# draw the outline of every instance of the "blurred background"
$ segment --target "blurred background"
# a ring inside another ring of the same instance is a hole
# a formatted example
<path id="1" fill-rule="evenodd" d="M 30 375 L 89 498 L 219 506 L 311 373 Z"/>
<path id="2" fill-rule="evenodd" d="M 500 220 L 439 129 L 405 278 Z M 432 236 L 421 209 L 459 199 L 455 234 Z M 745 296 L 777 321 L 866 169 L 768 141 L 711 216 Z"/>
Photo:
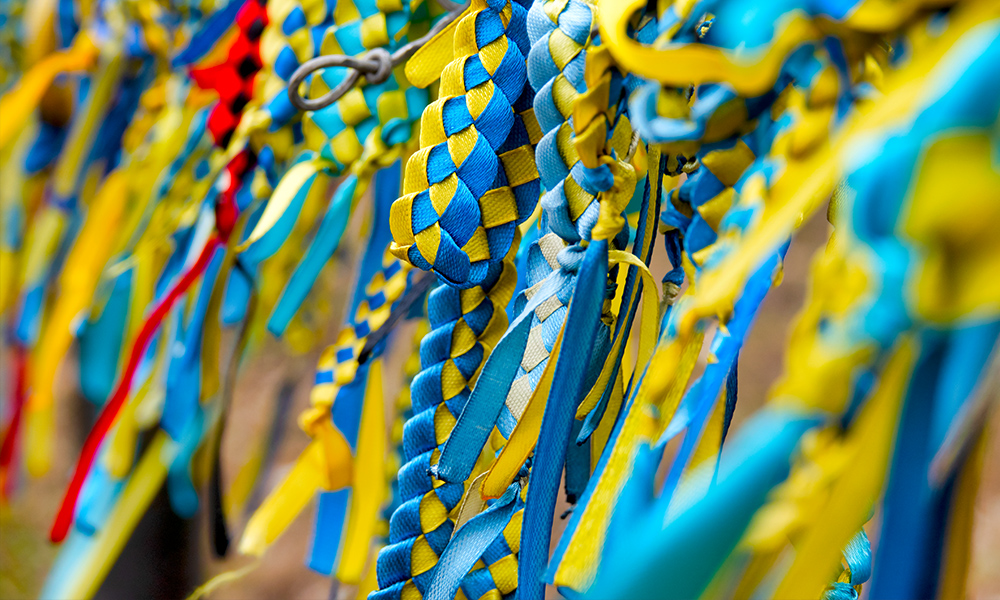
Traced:
<path id="1" fill-rule="evenodd" d="M 256 599 L 320 600 L 355 597 L 353 589 L 331 589 L 330 580 L 308 569 L 303 562 L 309 547 L 313 514 L 306 510 L 260 561 L 236 555 L 235 546 L 250 511 L 228 517 L 234 544 L 227 559 L 217 560 L 211 550 L 206 512 L 188 522 L 175 517 L 162 496 L 143 520 L 97 597 L 102 598 L 184 598 L 213 575 L 255 565 L 245 576 L 220 586 L 210 594 L 213 599 L 249 600 Z M 36 598 L 58 549 L 47 541 L 47 533 L 86 431 L 79 425 L 92 419 L 87 403 L 74 396 L 75 366 L 70 359 L 61 373 L 58 462 L 45 478 L 21 480 L 9 501 L 0 507 L 0 600 Z M 319 351 L 293 357 L 283 343 L 266 339 L 261 350 L 243 367 L 223 441 L 223 481 L 232 482 L 246 463 L 254 442 L 267 435 L 277 414 L 285 414 L 272 466 L 258 486 L 264 494 L 280 481 L 310 439 L 298 428 L 297 414 L 308 405 L 309 391 Z M 788 330 L 806 296 L 809 266 L 814 252 L 824 246 L 830 228 L 821 212 L 798 232 L 789 253 L 782 284 L 769 294 L 739 360 L 739 399 L 732 426 L 736 428 L 765 401 L 770 385 L 782 372 Z M 1000 413 L 993 413 L 990 440 L 976 510 L 969 587 L 970 597 L 977 600 L 1000 599 L 1000 420 Z M 343 317 L 341 306 L 350 291 L 353 276 L 344 267 L 333 267 L 314 292 L 330 299 L 331 309 L 319 349 L 334 340 Z M 392 403 L 402 381 L 401 365 L 410 344 L 398 343 L 396 355 L 386 357 L 385 398 Z M 669 267 L 661 243 L 651 270 L 660 277 Z M 275 411 L 282 386 L 295 384 L 286 411 Z M 9 394 L 10 378 L 0 371 L 4 399 Z M 413 325 L 407 325 L 395 334 L 410 340 Z M 877 512 L 866 529 L 871 537 L 878 529 L 870 525 L 879 519 Z M 338 252 L 357 253 L 360 249 L 347 245 Z M 349 256 L 334 265 L 355 264 Z M 207 504 L 207 493 L 202 498 L 202 508 Z"/>

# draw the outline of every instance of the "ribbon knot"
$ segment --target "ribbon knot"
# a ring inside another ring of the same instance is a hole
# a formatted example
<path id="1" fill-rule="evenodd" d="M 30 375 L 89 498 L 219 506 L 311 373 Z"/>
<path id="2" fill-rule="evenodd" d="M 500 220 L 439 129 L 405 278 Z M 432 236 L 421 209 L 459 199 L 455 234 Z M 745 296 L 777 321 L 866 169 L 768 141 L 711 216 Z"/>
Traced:
<path id="1" fill-rule="evenodd" d="M 633 195 L 636 187 L 637 176 L 634 167 L 626 161 L 617 161 L 608 156 L 601 157 L 602 165 L 612 177 L 613 185 L 606 191 L 600 193 L 600 211 L 598 219 L 592 231 L 592 240 L 611 240 L 625 226 L 626 220 L 622 215 Z"/>
<path id="2" fill-rule="evenodd" d="M 328 424 L 330 420 L 330 411 L 331 405 L 328 403 L 316 404 L 307 409 L 300 415 L 299 422 L 301 428 L 312 438 L 317 439 L 323 437 L 325 427 L 324 424 Z"/>
<path id="3" fill-rule="evenodd" d="M 566 247 L 559 251 L 557 256 L 557 260 L 562 270 L 569 273 L 577 273 L 585 255 L 585 248 L 577 243 Z"/>

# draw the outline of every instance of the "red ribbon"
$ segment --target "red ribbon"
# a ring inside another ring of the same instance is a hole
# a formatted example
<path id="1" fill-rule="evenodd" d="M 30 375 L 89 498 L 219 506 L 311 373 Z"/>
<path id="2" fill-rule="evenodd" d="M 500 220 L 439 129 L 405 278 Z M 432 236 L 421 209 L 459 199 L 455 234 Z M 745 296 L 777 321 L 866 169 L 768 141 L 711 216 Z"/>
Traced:
<path id="1" fill-rule="evenodd" d="M 133 377 L 152 338 L 179 297 L 183 295 L 204 271 L 215 253 L 225 240 L 218 235 L 214 235 L 208 239 L 197 260 L 182 276 L 159 302 L 144 323 L 133 344 L 127 365 L 112 395 L 103 408 L 94 426 L 88 435 L 81 451 L 72 477 L 50 532 L 50 541 L 58 543 L 64 540 L 73 521 L 80 492 L 102 443 L 115 421 L 130 392 Z"/>

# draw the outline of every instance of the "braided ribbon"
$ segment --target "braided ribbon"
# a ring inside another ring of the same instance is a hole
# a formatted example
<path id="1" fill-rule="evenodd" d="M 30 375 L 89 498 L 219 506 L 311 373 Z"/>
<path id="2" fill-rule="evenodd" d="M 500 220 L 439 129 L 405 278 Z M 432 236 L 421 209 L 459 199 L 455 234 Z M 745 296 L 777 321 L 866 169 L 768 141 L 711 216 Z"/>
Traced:
<path id="1" fill-rule="evenodd" d="M 298 261 L 269 318 L 268 329 L 278 337 L 284 334 L 328 261 L 339 246 L 350 216 L 368 188 L 375 174 L 395 162 L 410 146 L 417 115 L 427 105 L 428 91 L 409 86 L 403 78 L 391 73 L 385 81 L 375 84 L 367 82 L 349 91 L 334 104 L 304 115 L 296 135 L 310 150 L 284 176 L 269 199 L 265 210 L 245 245 L 261 242 L 270 233 L 272 239 L 289 235 L 278 224 L 283 220 L 290 224 L 301 210 L 302 200 L 314 181 L 324 181 L 328 175 L 348 175 L 338 187 L 305 254 Z M 408 41 L 408 28 L 414 16 L 409 2 L 376 3 L 369 0 L 344 1 L 321 24 L 310 31 L 306 26 L 316 10 L 293 9 L 282 21 L 282 32 L 289 32 L 289 44 L 278 51 L 275 72 L 282 78 L 288 78 L 315 42 L 315 53 L 342 53 L 357 57 L 373 49 L 384 49 L 391 52 Z M 336 86 L 347 76 L 348 68 L 333 67 L 313 76 L 310 85 L 313 92 Z M 282 88 L 269 107 L 283 110 L 288 101 L 286 88 Z M 289 135 L 287 127 L 270 136 L 272 143 L 279 142 L 278 134 Z"/>
<path id="2" fill-rule="evenodd" d="M 394 240 L 393 253 L 422 269 L 435 271 L 449 284 L 471 288 L 485 280 L 490 266 L 503 260 L 517 238 L 517 226 L 533 212 L 540 190 L 532 147 L 538 129 L 530 103 L 531 93 L 526 84 L 525 55 L 528 49 L 525 8 L 509 0 L 474 0 L 467 15 L 460 20 L 455 30 L 454 59 L 442 72 L 440 98 L 427 107 L 421 119 L 420 150 L 408 159 L 403 196 L 393 206 L 391 225 Z"/>
<path id="3" fill-rule="evenodd" d="M 373 600 L 408 597 L 414 587 L 423 595 L 430 585 L 436 563 L 452 535 L 453 524 L 449 515 L 463 498 L 464 484 L 438 482 L 428 474 L 471 392 L 472 380 L 507 325 L 503 308 L 512 296 L 515 276 L 511 263 L 505 261 L 489 270 L 490 277 L 479 286 L 462 290 L 449 286 L 439 287 L 430 294 L 428 310 L 432 329 L 421 345 L 421 371 L 413 380 L 411 393 L 414 415 L 405 425 L 403 439 L 405 463 L 399 474 L 399 497 L 402 502 L 390 519 L 389 545 L 379 553 L 378 570 L 379 591 L 372 595 Z M 468 575 L 462 585 L 467 597 L 479 598 L 490 589 L 496 588 L 506 595 L 516 587 L 516 561 L 501 557 L 498 565 L 476 570 Z"/>
<path id="4" fill-rule="evenodd" d="M 400 598 L 415 593 L 437 597 L 447 585 L 431 588 L 437 564 L 451 538 L 454 525 L 449 515 L 464 497 L 463 483 L 437 481 L 429 473 L 470 395 L 473 380 L 507 325 L 504 310 L 514 291 L 513 251 L 520 238 L 517 226 L 533 212 L 540 191 L 532 146 L 538 136 L 524 64 L 527 50 L 526 10 L 518 3 L 476 0 L 455 28 L 454 60 L 445 67 L 441 79 L 441 98 L 426 108 L 421 121 L 421 149 L 408 160 L 403 195 L 392 207 L 393 253 L 423 269 L 436 271 L 448 285 L 432 292 L 428 309 L 432 330 L 421 346 L 422 369 L 411 386 L 414 415 L 404 429 L 403 444 L 406 462 L 400 471 L 399 487 L 400 505 L 390 521 L 389 545 L 380 552 L 378 563 L 379 590 L 372 598 Z M 518 526 L 507 525 L 481 555 L 487 567 L 468 569 L 450 561 L 447 571 L 462 570 L 459 588 L 468 598 L 479 598 L 491 591 L 505 595 L 517 587 Z"/>

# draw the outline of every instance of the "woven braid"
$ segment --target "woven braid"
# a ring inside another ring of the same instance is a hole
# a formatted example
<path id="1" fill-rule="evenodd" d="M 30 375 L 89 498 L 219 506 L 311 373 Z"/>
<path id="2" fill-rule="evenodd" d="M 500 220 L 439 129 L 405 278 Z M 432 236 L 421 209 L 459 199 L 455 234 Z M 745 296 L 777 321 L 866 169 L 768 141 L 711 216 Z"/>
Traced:
<path id="1" fill-rule="evenodd" d="M 400 471 L 399 485 L 401 504 L 391 518 L 389 545 L 380 552 L 378 562 L 379 591 L 369 596 L 373 600 L 422 597 L 430 583 L 437 560 L 451 537 L 453 526 L 449 513 L 461 502 L 464 492 L 463 483 L 445 483 L 434 479 L 429 472 L 471 392 L 472 381 L 506 327 L 505 307 L 511 296 L 515 283 L 513 264 L 508 260 L 491 267 L 481 285 L 461 290 L 451 286 L 440 286 L 429 295 L 428 310 L 432 330 L 421 344 L 421 372 L 413 379 L 411 395 L 414 415 L 404 426 L 403 445 L 406 462 Z M 509 594 L 516 586 L 516 561 L 510 553 L 517 550 L 498 537 L 493 546 L 503 544 L 508 552 L 496 551 L 496 577 L 492 568 L 475 568 L 463 581 L 462 590 L 468 598 L 479 598 L 493 589 Z"/>
<path id="2" fill-rule="evenodd" d="M 292 74 L 301 63 L 320 54 L 318 37 L 332 22 L 331 8 L 322 0 L 307 0 L 303 2 L 271 2 L 268 6 L 269 25 L 265 29 L 261 38 L 261 57 L 263 62 L 262 77 L 258 84 L 256 98 L 264 99 L 263 107 L 267 113 L 266 125 L 268 133 L 289 136 L 293 131 L 283 127 L 298 119 L 301 113 L 290 101 L 287 86 Z"/>
<path id="3" fill-rule="evenodd" d="M 550 274 L 560 268 L 555 256 L 567 245 L 588 238 L 599 213 L 595 191 L 588 192 L 572 177 L 585 178 L 573 141 L 573 130 L 569 120 L 578 97 L 586 91 L 584 64 L 595 17 L 592 6 L 579 0 L 567 2 L 534 2 L 528 14 L 528 31 L 532 44 L 528 57 L 528 75 L 531 85 L 538 90 L 534 98 L 535 112 L 543 135 L 536 149 L 536 160 L 541 180 L 547 191 L 542 198 L 542 229 L 554 232 L 541 236 L 528 250 L 528 286 L 519 296 L 515 305 L 515 314 L 520 314 L 529 300 Z M 531 330 L 518 371 L 497 424 L 500 430 L 509 434 L 541 377 L 565 317 L 569 298 L 559 294 L 538 306 L 532 316 Z"/>
<path id="4" fill-rule="evenodd" d="M 342 329 L 335 344 L 325 348 L 318 364 L 311 399 L 314 408 L 329 409 L 339 388 L 353 381 L 359 367 L 358 358 L 370 334 L 384 324 L 390 316 L 392 306 L 400 299 L 410 285 L 413 269 L 410 265 L 398 260 L 386 250 L 383 257 L 383 266 L 365 286 L 366 297 L 358 305 L 348 327 Z"/>
<path id="5" fill-rule="evenodd" d="M 538 134 L 526 78 L 525 55 L 528 49 L 525 8 L 510 0 L 473 0 L 468 14 L 457 24 L 455 36 L 455 59 L 445 67 L 441 77 L 440 98 L 426 108 L 421 119 L 420 150 L 408 160 L 403 196 L 393 207 L 392 230 L 396 245 L 393 252 L 422 269 L 433 269 L 451 285 L 473 287 L 486 280 L 490 266 L 503 260 L 514 241 L 518 225 L 533 212 L 540 190 L 531 146 Z"/>
<path id="6" fill-rule="evenodd" d="M 583 70 L 588 51 L 596 47 L 591 32 L 596 19 L 593 6 L 578 0 L 567 2 L 534 3 L 528 15 L 529 31 L 533 44 L 528 60 L 528 74 L 532 85 L 538 89 L 534 99 L 535 111 L 544 134 L 537 148 L 536 156 L 539 172 L 547 190 L 542 199 L 543 230 L 552 230 L 533 243 L 528 255 L 528 286 L 515 303 L 515 314 L 521 313 L 529 300 L 549 275 L 561 267 L 556 257 L 564 247 L 589 239 L 600 212 L 597 195 L 601 190 L 591 171 L 585 168 L 576 149 L 574 128 L 570 118 L 578 101 L 588 91 Z M 545 368 L 565 315 L 569 297 L 560 293 L 537 306 L 532 316 L 531 330 L 518 371 L 497 424 L 501 432 L 510 433 Z M 623 157 L 631 131 L 624 119 L 616 130 L 613 126 L 621 107 L 611 94 L 610 110 L 598 113 L 615 132 L 613 144 Z"/>
<path id="7" fill-rule="evenodd" d="M 244 109 L 253 97 L 255 76 L 261 68 L 260 40 L 267 23 L 266 1 L 260 0 L 248 0 L 237 14 L 236 20 L 238 34 L 229 51 L 225 63 L 208 68 L 192 70 L 191 75 L 202 88 L 217 90 L 221 99 L 208 116 L 207 126 L 219 148 L 227 147 L 242 117 Z"/>
<path id="8" fill-rule="evenodd" d="M 410 86 L 403 74 L 392 71 L 385 82 L 373 84 L 364 79 L 330 106 L 306 114 L 302 125 L 307 147 L 317 149 L 327 168 L 336 176 L 353 168 L 360 177 L 370 176 L 373 163 L 384 166 L 394 161 L 399 155 L 400 148 L 409 145 L 418 116 L 429 101 L 428 91 Z M 408 41 L 409 27 L 425 17 L 424 3 L 405 0 L 355 0 L 340 3 L 333 15 L 334 21 L 323 33 L 320 53 L 361 57 L 370 50 L 380 48 L 393 52 Z M 342 82 L 349 71 L 343 67 L 327 68 L 311 80 L 310 91 L 311 95 L 322 94 Z"/>
<path id="9" fill-rule="evenodd" d="M 587 49 L 593 42 L 591 34 L 596 17 L 593 6 L 580 0 L 565 2 L 535 2 L 529 11 L 528 29 L 532 44 L 528 59 L 528 77 L 537 92 L 534 99 L 535 112 L 543 135 L 536 150 L 536 158 L 541 179 L 546 191 L 541 200 L 546 225 L 563 239 L 571 243 L 588 238 L 590 230 L 597 221 L 598 209 L 595 200 L 598 191 L 585 179 L 573 141 L 573 129 L 569 121 L 578 98 L 586 89 L 584 70 Z"/>

